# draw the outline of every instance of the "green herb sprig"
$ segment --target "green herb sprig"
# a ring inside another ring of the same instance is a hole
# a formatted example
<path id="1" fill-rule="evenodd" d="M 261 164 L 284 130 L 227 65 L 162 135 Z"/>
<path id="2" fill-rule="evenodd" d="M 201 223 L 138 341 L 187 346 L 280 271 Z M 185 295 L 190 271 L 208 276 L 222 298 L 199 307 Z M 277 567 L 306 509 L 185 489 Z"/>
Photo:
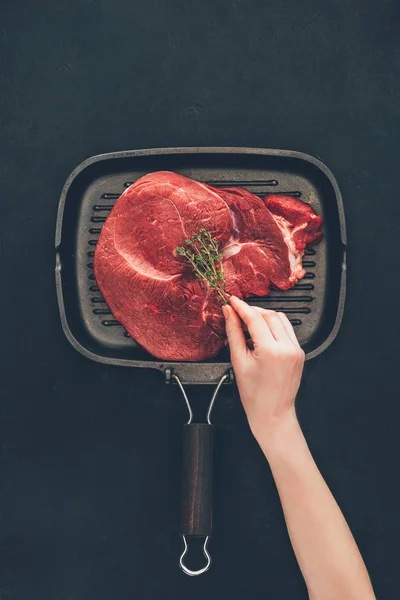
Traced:
<path id="1" fill-rule="evenodd" d="M 221 261 L 223 257 L 219 250 L 218 240 L 212 237 L 210 232 L 203 228 L 196 234 L 192 235 L 190 239 L 185 240 L 186 247 L 180 246 L 175 248 L 175 252 L 186 259 L 190 263 L 197 278 L 208 283 L 209 287 L 215 290 L 223 304 L 228 303 L 228 296 L 224 289 L 225 287 L 225 281 L 223 269 Z"/>

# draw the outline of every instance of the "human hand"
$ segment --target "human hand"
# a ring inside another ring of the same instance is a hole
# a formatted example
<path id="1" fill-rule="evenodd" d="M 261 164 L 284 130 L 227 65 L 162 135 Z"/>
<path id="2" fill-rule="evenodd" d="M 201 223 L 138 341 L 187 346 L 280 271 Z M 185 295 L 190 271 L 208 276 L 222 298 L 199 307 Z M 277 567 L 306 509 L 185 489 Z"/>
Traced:
<path id="1" fill-rule="evenodd" d="M 271 437 L 288 421 L 295 419 L 294 401 L 299 387 L 304 364 L 305 355 L 298 342 L 292 326 L 285 314 L 250 306 L 232 295 L 229 305 L 223 307 L 232 362 L 240 395 L 252 432 L 258 441 L 266 436 Z M 252 349 L 248 346 L 240 319 L 244 322 L 250 334 Z"/>

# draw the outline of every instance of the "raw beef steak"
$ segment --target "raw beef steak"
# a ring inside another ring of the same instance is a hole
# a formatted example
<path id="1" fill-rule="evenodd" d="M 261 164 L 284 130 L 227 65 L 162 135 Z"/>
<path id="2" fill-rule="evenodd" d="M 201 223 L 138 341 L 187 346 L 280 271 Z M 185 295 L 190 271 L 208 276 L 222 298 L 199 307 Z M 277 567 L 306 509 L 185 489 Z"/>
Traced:
<path id="1" fill-rule="evenodd" d="M 264 202 L 246 190 L 237 188 L 214 188 L 170 172 L 156 172 L 144 176 L 127 189 L 117 201 L 102 230 L 96 250 L 94 264 L 96 278 L 100 289 L 115 318 L 121 322 L 131 336 L 152 354 L 164 360 L 203 360 L 215 356 L 226 343 L 221 304 L 215 291 L 195 277 L 191 267 L 175 251 L 176 247 L 184 245 L 186 239 L 204 228 L 218 240 L 221 251 L 227 293 L 243 297 L 268 295 L 271 284 L 281 289 L 290 289 L 305 273 L 300 264 L 306 245 L 318 241 L 322 235 L 320 229 L 322 219 L 306 204 L 291 197 L 268 195 Z"/>

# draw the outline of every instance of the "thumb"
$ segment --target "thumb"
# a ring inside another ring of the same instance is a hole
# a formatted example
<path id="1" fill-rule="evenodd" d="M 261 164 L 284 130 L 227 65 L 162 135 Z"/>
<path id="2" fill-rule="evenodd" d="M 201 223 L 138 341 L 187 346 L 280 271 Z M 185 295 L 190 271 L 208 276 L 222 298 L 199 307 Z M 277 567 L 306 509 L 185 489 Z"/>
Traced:
<path id="1" fill-rule="evenodd" d="M 226 331 L 230 348 L 231 358 L 233 364 L 245 356 L 247 352 L 247 345 L 241 322 L 237 314 L 232 307 L 228 305 L 224 305 L 222 310 L 226 321 Z"/>

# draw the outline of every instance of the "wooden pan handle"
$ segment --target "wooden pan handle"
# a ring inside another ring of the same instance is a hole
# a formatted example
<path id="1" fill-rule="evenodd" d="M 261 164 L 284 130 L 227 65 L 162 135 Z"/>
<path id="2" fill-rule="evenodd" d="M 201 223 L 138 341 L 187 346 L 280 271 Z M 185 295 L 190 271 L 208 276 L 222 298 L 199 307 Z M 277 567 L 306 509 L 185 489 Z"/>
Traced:
<path id="1" fill-rule="evenodd" d="M 190 423 L 183 426 L 182 480 L 181 515 L 181 534 L 185 536 L 210 536 L 212 528 L 212 497 L 213 475 L 213 425 L 202 423 Z"/>

